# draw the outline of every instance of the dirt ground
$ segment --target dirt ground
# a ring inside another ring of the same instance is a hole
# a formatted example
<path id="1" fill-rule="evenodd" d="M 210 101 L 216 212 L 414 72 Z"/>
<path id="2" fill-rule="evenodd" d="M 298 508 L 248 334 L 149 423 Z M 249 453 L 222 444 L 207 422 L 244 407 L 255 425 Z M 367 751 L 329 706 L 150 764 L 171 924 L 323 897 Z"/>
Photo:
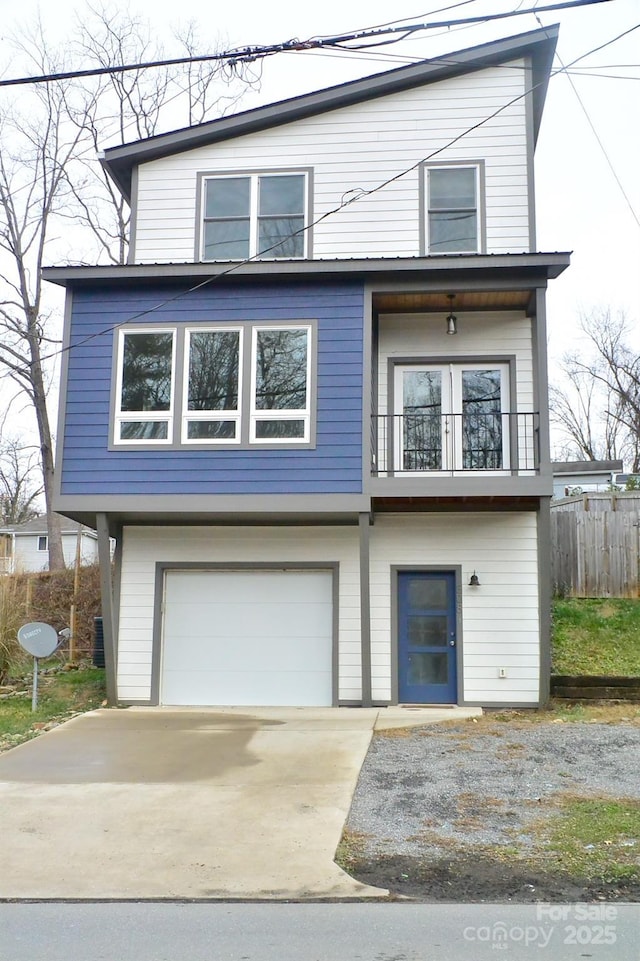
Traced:
<path id="1" fill-rule="evenodd" d="M 407 897 L 426 902 L 511 902 L 515 903 L 615 901 L 640 902 L 640 881 L 618 883 L 578 878 L 562 873 L 545 873 L 532 869 L 505 864 L 471 854 L 453 859 L 432 860 L 417 856 L 385 856 L 354 858 L 348 869 L 351 875 L 361 882 L 388 889 L 394 895 Z"/>
<path id="2" fill-rule="evenodd" d="M 483 717 L 480 723 L 446 724 L 374 737 L 359 779 L 338 860 L 342 867 L 362 882 L 389 889 L 394 895 L 434 902 L 509 902 L 640 901 L 640 837 L 627 837 L 615 854 L 631 867 L 628 877 L 614 879 L 594 870 L 583 876 L 584 859 L 572 864 L 544 844 L 545 826 L 554 823 L 567 799 L 623 799 L 636 810 L 640 804 L 640 718 L 564 723 L 555 718 L 539 723 L 517 720 L 505 722 Z M 585 843 L 582 848 L 594 848 L 619 843 L 601 839 L 596 845 Z"/>

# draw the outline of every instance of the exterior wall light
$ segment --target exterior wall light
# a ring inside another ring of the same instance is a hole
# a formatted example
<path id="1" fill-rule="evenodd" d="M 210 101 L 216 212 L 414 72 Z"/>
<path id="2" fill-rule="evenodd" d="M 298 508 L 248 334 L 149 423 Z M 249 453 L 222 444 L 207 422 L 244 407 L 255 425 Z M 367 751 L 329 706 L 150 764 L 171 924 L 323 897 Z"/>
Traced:
<path id="1" fill-rule="evenodd" d="M 470 578 L 469 582 L 469 586 L 473 587 L 477 587 L 480 586 L 480 582 L 477 574 L 475 570 L 474 571 Z"/>
<path id="2" fill-rule="evenodd" d="M 446 319 L 447 327 L 445 332 L 449 335 L 453 335 L 457 334 L 457 319 L 453 312 L 453 303 L 455 296 L 454 294 L 449 294 L 447 295 L 450 305 L 450 311 Z"/>

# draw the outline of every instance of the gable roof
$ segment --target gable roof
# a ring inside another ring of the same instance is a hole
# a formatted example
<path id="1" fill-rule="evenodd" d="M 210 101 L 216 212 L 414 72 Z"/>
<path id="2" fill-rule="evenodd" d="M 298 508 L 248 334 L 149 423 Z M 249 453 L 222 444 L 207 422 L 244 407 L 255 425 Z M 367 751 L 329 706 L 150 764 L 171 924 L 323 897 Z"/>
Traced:
<path id="1" fill-rule="evenodd" d="M 46 515 L 40 515 L 20 524 L 10 525 L 0 528 L 0 534 L 15 533 L 13 534 L 46 535 L 48 532 L 47 521 Z M 62 515 L 57 515 L 60 521 L 62 535 L 71 534 L 76 535 L 78 530 L 81 528 L 84 534 L 94 537 L 97 536 L 94 531 L 82 524 L 81 524 Z"/>
<path id="2" fill-rule="evenodd" d="M 534 130 L 534 142 L 537 137 L 559 29 L 556 25 L 507 38 L 483 44 L 279 102 L 106 150 L 101 158 L 101 162 L 127 200 L 131 199 L 133 169 L 139 164 L 247 134 L 271 128 L 319 114 L 474 71 L 521 57 L 530 57 L 532 69 L 531 82 Z"/>
<path id="3" fill-rule="evenodd" d="M 552 471 L 554 475 L 575 474 L 595 474 L 599 473 L 608 474 L 612 472 L 620 473 L 623 469 L 623 460 L 592 460 L 590 461 L 565 461 L 552 463 Z"/>

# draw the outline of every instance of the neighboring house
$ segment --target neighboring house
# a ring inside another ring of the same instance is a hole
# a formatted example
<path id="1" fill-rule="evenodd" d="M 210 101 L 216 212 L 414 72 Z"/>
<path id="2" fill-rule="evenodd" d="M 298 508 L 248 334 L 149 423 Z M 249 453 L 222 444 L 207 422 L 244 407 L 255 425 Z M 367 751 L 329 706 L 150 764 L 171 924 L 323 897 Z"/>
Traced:
<path id="1" fill-rule="evenodd" d="M 552 493 L 547 394 L 545 299 L 547 282 L 568 267 L 569 254 L 536 252 L 532 161 L 558 30 L 546 28 L 107 151 L 102 163 L 132 207 L 131 261 L 125 266 L 49 268 L 44 277 L 68 288 L 55 509 L 97 528 L 102 558 L 108 558 L 108 535 L 118 537 L 115 582 L 103 564 L 103 608 L 110 697 L 125 703 L 183 705 L 383 705 L 391 702 L 534 706 L 547 699 L 549 676 L 549 503 Z"/>
<path id="2" fill-rule="evenodd" d="M 49 565 L 47 520 L 45 516 L 40 516 L 21 524 L 0 527 L 0 573 L 21 573 L 47 570 Z M 67 566 L 73 566 L 76 559 L 79 539 L 80 553 L 80 563 L 84 565 L 96 563 L 98 559 L 97 535 L 95 531 L 66 517 L 60 517 L 64 559 Z"/>
<path id="3" fill-rule="evenodd" d="M 617 483 L 617 476 L 623 469 L 623 460 L 594 461 L 569 461 L 552 463 L 553 477 L 553 490 L 554 498 L 560 498 L 571 495 L 575 492 L 604 490 Z"/>

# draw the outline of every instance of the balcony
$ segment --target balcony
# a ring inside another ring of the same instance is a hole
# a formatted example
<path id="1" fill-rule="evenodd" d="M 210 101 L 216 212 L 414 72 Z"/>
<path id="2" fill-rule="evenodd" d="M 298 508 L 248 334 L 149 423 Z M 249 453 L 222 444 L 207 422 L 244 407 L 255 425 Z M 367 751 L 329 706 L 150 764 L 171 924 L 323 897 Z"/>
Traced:
<path id="1" fill-rule="evenodd" d="M 467 413 L 444 414 L 440 413 L 410 412 L 394 415 L 375 414 L 372 419 L 372 476 L 377 478 L 502 477 L 516 475 L 533 476 L 539 473 L 539 413 L 486 412 L 475 410 Z"/>

